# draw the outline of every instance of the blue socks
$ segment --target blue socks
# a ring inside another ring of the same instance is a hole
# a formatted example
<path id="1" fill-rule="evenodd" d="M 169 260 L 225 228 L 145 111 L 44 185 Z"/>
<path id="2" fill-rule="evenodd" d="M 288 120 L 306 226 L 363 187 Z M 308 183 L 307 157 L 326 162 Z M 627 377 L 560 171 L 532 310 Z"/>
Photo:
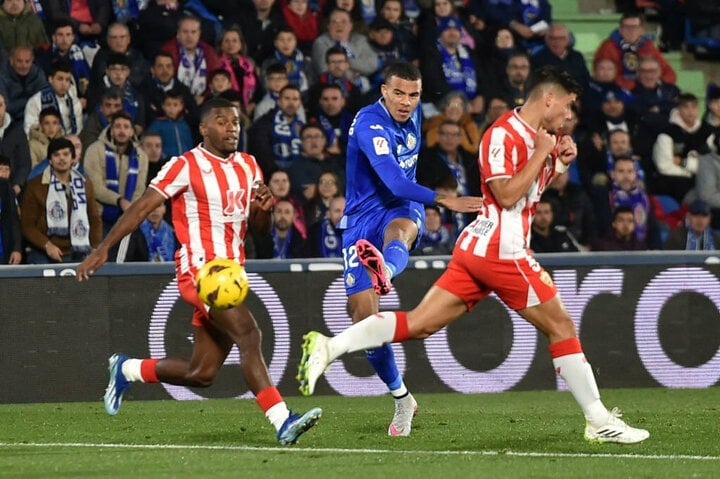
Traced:
<path id="1" fill-rule="evenodd" d="M 390 391 L 398 390 L 403 383 L 395 361 L 393 349 L 389 343 L 380 347 L 366 351 L 366 356 L 380 378 L 388 387 Z"/>
<path id="2" fill-rule="evenodd" d="M 395 239 L 390 241 L 383 251 L 383 256 L 386 264 L 391 271 L 393 278 L 402 273 L 408 264 L 409 256 L 409 252 L 405 243 L 399 239 Z"/>

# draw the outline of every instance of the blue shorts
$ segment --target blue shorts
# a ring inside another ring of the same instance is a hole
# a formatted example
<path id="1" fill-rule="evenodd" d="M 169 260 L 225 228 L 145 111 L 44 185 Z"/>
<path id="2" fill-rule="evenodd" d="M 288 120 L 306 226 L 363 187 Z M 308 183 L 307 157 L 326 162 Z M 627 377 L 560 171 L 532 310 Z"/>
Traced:
<path id="1" fill-rule="evenodd" d="M 366 239 L 381 251 L 383 246 L 385 230 L 388 224 L 396 218 L 407 218 L 413 221 L 419 229 L 418 239 L 423 232 L 425 219 L 425 210 L 423 204 L 412 201 L 408 201 L 403 204 L 387 210 L 380 210 L 370 213 L 359 219 L 355 219 L 354 224 L 343 231 L 342 235 L 344 275 L 344 281 L 346 292 L 348 296 L 365 290 L 373 288 L 372 282 L 363 265 L 359 262 L 355 249 L 355 243 L 361 239 Z M 411 248 L 416 247 L 417 239 Z"/>

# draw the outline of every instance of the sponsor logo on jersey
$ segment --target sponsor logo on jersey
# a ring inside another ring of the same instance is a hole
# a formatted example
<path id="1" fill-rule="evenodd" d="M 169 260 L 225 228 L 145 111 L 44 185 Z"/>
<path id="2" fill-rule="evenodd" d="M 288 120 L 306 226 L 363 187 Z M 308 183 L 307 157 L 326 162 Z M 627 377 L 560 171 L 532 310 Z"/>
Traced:
<path id="1" fill-rule="evenodd" d="M 383 137 L 374 137 L 373 140 L 374 150 L 377 155 L 385 155 L 390 154 L 390 148 L 387 139 Z"/>
<path id="2" fill-rule="evenodd" d="M 372 130 L 382 130 L 384 129 L 382 125 L 376 124 L 375 124 L 368 127 Z"/>
<path id="3" fill-rule="evenodd" d="M 411 156 L 399 161 L 399 166 L 404 169 L 408 169 L 413 167 L 416 164 L 418 156 L 417 154 Z"/>

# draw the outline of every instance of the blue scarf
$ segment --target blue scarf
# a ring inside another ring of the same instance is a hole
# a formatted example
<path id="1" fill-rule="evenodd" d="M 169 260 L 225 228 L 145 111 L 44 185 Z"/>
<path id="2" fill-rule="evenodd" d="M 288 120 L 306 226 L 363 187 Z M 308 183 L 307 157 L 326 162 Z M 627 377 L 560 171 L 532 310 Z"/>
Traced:
<path id="1" fill-rule="evenodd" d="M 458 45 L 457 54 L 450 54 L 438 40 L 437 47 L 442 56 L 442 64 L 445 80 L 452 90 L 464 92 L 468 98 L 473 99 L 477 93 L 477 81 L 476 72 L 469 53 L 464 45 Z"/>
<path id="2" fill-rule="evenodd" d="M 634 44 L 627 43 L 620 34 L 618 28 L 611 33 L 610 38 L 621 50 L 622 76 L 627 79 L 636 79 L 637 75 L 637 67 L 639 61 L 637 51 L 644 45 L 646 38 L 642 37 Z"/>
<path id="3" fill-rule="evenodd" d="M 175 240 L 173 230 L 167 222 L 163 220 L 157 230 L 154 229 L 152 223 L 146 219 L 141 223 L 140 228 L 146 240 L 148 247 L 148 260 L 154 262 L 173 261 L 175 249 Z"/>
<path id="4" fill-rule="evenodd" d="M 696 234 L 689 226 L 689 223 L 686 219 L 685 224 L 687 231 L 686 250 L 696 251 L 701 250 L 713 250 L 715 249 L 713 233 L 711 228 L 706 228 L 701 235 Z"/>
<path id="5" fill-rule="evenodd" d="M 610 204 L 613 211 L 620 206 L 626 206 L 632 209 L 635 220 L 635 232 L 636 238 L 640 241 L 646 241 L 648 229 L 649 200 L 643 189 L 638 186 L 633 187 L 630 191 L 623 191 L 614 181 L 611 186 L 610 199 Z"/>
<path id="6" fill-rule="evenodd" d="M 329 118 L 324 113 L 320 113 L 317 119 L 324 131 L 327 137 L 327 146 L 333 145 L 336 137 L 341 145 L 339 138 L 346 138 L 353 119 L 351 115 L 346 111 L 342 111 L 338 127 L 335 128 Z"/>
<path id="7" fill-rule="evenodd" d="M 68 129 L 64 122 L 63 116 L 60 109 L 59 100 L 57 95 L 51 87 L 45 87 L 41 92 L 41 111 L 46 108 L 53 107 L 60 113 L 60 122 L 65 134 L 77 134 L 78 132 L 77 120 L 75 116 L 73 100 L 68 92 L 65 96 L 65 101 L 67 108 L 68 106 L 70 121 L 70 129 Z"/>
<path id="8" fill-rule="evenodd" d="M 304 123 L 298 119 L 297 115 L 294 116 L 290 123 L 287 122 L 282 111 L 278 108 L 273 116 L 272 129 L 272 141 L 274 156 L 274 160 L 277 166 L 283 169 L 289 167 L 292 162 L 300 154 L 300 130 Z"/>
<path id="9" fill-rule="evenodd" d="M 440 152 L 439 155 L 440 157 L 445 163 L 453 175 L 457 182 L 458 188 L 458 193 L 460 196 L 464 196 L 468 194 L 467 181 L 466 177 L 465 170 L 462 165 L 450 161 L 445 153 Z"/>
<path id="10" fill-rule="evenodd" d="M 321 257 L 326 258 L 337 258 L 342 257 L 342 242 L 340 233 L 337 231 L 328 218 L 323 218 L 320 225 L 320 241 Z"/>
<path id="11" fill-rule="evenodd" d="M 274 225 L 271 232 L 274 245 L 273 259 L 286 259 L 290 258 L 289 248 L 292 240 L 293 232 L 292 226 L 288 231 L 288 233 L 285 240 L 280 240 L 277 235 L 277 231 Z"/>
<path id="12" fill-rule="evenodd" d="M 276 49 L 274 53 L 274 56 L 278 63 L 284 66 L 287 73 L 289 83 L 298 87 L 303 91 L 307 90 L 308 86 L 307 79 L 304 74 L 303 69 L 305 60 L 303 54 L 296 48 L 291 56 L 285 56 Z"/>
<path id="13" fill-rule="evenodd" d="M 106 177 L 105 184 L 107 188 L 119 194 L 119 179 L 117 163 L 115 152 L 109 145 L 105 145 L 106 169 Z M 136 149 L 132 148 L 129 154 L 129 164 L 127 178 L 123 198 L 131 202 L 136 188 L 139 170 L 139 162 Z M 119 207 L 114 205 L 103 205 L 103 209 L 102 218 L 105 223 L 112 224 L 119 218 L 121 211 Z"/>

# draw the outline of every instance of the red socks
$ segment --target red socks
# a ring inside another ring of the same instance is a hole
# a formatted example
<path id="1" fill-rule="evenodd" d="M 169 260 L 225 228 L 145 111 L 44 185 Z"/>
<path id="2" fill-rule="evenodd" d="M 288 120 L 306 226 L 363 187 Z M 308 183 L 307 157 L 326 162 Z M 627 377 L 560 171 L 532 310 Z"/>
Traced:
<path id="1" fill-rule="evenodd" d="M 395 312 L 396 321 L 395 330 L 392 342 L 401 342 L 407 340 L 409 337 L 408 325 L 407 320 L 407 313 L 402 311 Z"/>
<path id="2" fill-rule="evenodd" d="M 271 386 L 266 388 L 259 392 L 256 396 L 256 401 L 259 406 L 265 412 L 277 404 L 283 402 L 283 398 L 275 386 Z"/>
<path id="3" fill-rule="evenodd" d="M 582 353 L 582 348 L 579 339 L 576 337 L 550 344 L 549 347 L 550 354 L 553 359 L 571 354 Z"/>
<path id="4" fill-rule="evenodd" d="M 148 383 L 155 383 L 159 382 L 156 370 L 156 366 L 159 360 L 157 359 L 145 359 L 141 361 L 141 367 L 140 371 L 143 382 Z"/>

